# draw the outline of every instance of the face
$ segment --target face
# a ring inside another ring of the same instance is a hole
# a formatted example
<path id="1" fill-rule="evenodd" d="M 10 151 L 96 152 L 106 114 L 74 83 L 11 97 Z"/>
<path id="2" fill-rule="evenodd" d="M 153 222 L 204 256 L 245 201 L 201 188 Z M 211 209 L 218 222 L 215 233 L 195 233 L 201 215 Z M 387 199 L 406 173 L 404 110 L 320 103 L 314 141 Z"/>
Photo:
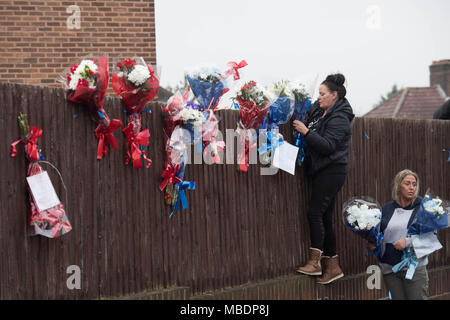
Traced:
<path id="1" fill-rule="evenodd" d="M 323 84 L 319 86 L 319 95 L 318 100 L 321 108 L 326 110 L 334 106 L 338 99 L 338 95 L 337 92 L 331 92 L 327 86 Z"/>
<path id="2" fill-rule="evenodd" d="M 400 197 L 405 199 L 406 200 L 411 201 L 413 198 L 417 188 L 417 182 L 415 177 L 411 175 L 407 175 L 403 180 L 400 185 Z"/>

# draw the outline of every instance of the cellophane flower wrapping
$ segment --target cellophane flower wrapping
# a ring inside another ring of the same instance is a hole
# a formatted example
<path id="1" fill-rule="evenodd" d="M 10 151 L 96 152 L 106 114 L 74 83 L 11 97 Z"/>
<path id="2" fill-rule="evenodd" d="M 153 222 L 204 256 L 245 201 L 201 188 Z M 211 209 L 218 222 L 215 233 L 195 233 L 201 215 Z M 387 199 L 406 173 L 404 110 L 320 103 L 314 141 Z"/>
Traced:
<path id="1" fill-rule="evenodd" d="M 450 202 L 441 199 L 428 189 L 425 194 L 414 220 L 408 229 L 407 236 L 411 238 L 412 243 L 412 247 L 406 247 L 403 251 L 403 256 L 401 261 L 392 268 L 393 272 L 397 272 L 405 268 L 407 269 L 405 278 L 410 280 L 413 278 L 415 271 L 419 264 L 419 258 L 428 255 L 442 247 L 435 233 L 439 230 L 449 227 L 448 216 L 450 212 Z"/>
<path id="2" fill-rule="evenodd" d="M 345 225 L 352 231 L 369 242 L 377 246 L 378 257 L 379 259 L 380 247 L 382 236 L 380 232 L 381 212 L 381 207 L 377 201 L 369 197 L 353 197 L 343 204 L 343 220 Z"/>
<path id="3" fill-rule="evenodd" d="M 234 80 L 238 80 L 240 77 L 238 70 L 246 66 L 248 64 L 244 60 L 239 63 L 233 62 L 229 62 L 225 70 L 220 69 L 214 65 L 206 65 L 198 66 L 186 71 L 186 78 L 188 81 L 190 87 L 199 104 L 199 110 L 204 111 L 210 109 L 215 110 L 219 103 L 222 96 L 230 90 L 231 82 L 230 76 L 234 75 Z"/>
<path id="4" fill-rule="evenodd" d="M 216 65 L 205 65 L 192 68 L 186 72 L 186 78 L 193 93 L 199 105 L 198 109 L 204 113 L 206 120 L 203 125 L 202 132 L 202 146 L 205 155 L 208 155 L 208 149 L 210 150 L 209 155 L 214 163 L 220 163 L 219 152 L 225 149 L 225 141 L 217 141 L 218 123 L 218 119 L 214 113 L 218 108 L 219 102 L 223 95 L 229 91 L 233 80 L 240 80 L 239 70 L 247 65 L 247 61 L 243 60 L 239 63 L 233 62 L 229 62 L 224 70 L 220 70 Z"/>
<path id="5" fill-rule="evenodd" d="M 118 149 L 118 142 L 112 133 L 123 125 L 120 119 L 110 119 L 104 109 L 104 99 L 108 86 L 109 81 L 108 60 L 105 56 L 98 59 L 85 59 L 81 61 L 79 65 L 73 65 L 67 73 L 66 71 L 65 85 L 67 91 L 67 99 L 71 102 L 83 105 L 88 108 L 93 119 L 99 124 L 95 130 L 95 136 L 99 141 L 97 149 L 97 159 L 101 159 L 108 154 L 108 144 L 114 149 Z"/>
<path id="6" fill-rule="evenodd" d="M 235 99 L 239 107 L 239 119 L 238 126 L 236 130 L 240 137 L 240 151 L 238 157 L 238 167 L 239 171 L 248 172 L 248 160 L 250 149 L 256 148 L 256 144 L 255 140 L 257 139 L 256 131 L 263 122 L 273 100 L 273 98 L 266 90 L 261 87 L 254 81 L 249 81 L 241 87 L 236 96 Z"/>
<path id="7" fill-rule="evenodd" d="M 171 97 L 163 109 L 165 114 L 164 125 L 165 151 L 165 157 L 164 168 L 162 174 L 163 181 L 160 186 L 160 190 L 165 192 L 165 198 L 166 204 L 172 206 L 172 208 L 179 207 L 180 196 L 184 198 L 184 189 L 192 190 L 191 187 L 186 186 L 186 183 L 192 187 L 193 183 L 184 181 L 185 169 L 188 159 L 188 152 L 187 148 L 191 145 L 201 142 L 201 129 L 205 119 L 204 114 L 198 110 L 198 105 L 188 100 L 188 96 L 189 90 L 184 95 L 178 94 Z M 186 209 L 185 204 L 182 209 Z"/>
<path id="8" fill-rule="evenodd" d="M 41 235 L 50 238 L 56 238 L 71 231 L 72 227 L 67 217 L 64 205 L 61 203 L 45 210 L 40 210 L 37 205 L 32 195 L 30 188 L 28 186 L 29 200 L 30 205 L 29 210 L 29 217 L 28 221 L 29 225 L 32 229 L 32 235 Z M 23 137 L 20 141 L 25 143 L 25 153 L 29 162 L 27 170 L 27 177 L 33 176 L 45 172 L 39 163 L 41 156 L 39 153 L 37 145 L 37 139 L 41 137 L 43 131 L 34 126 L 30 132 L 28 125 L 27 120 L 25 115 L 21 114 L 18 118 Z M 14 157 L 17 155 L 17 151 L 15 147 L 17 143 L 14 143 L 11 148 L 11 156 Z"/>
<path id="9" fill-rule="evenodd" d="M 142 57 L 135 57 L 122 60 L 116 63 L 117 72 L 112 75 L 112 86 L 114 91 L 122 100 L 128 115 L 128 125 L 122 131 L 126 137 L 127 141 L 127 151 L 126 164 L 132 162 L 134 169 L 138 169 L 142 168 L 145 162 L 148 169 L 152 162 L 147 156 L 146 149 L 149 143 L 150 134 L 148 129 L 142 130 L 142 122 L 141 113 L 143 112 L 145 105 L 157 95 L 159 88 L 159 79 L 155 71 L 151 65 L 147 65 Z"/>
<path id="10" fill-rule="evenodd" d="M 290 81 L 286 80 L 282 80 L 274 84 L 270 89 L 275 101 L 271 104 L 267 114 L 267 121 L 262 123 L 265 124 L 264 129 L 267 129 L 266 138 L 267 142 L 259 149 L 259 153 L 265 158 L 265 162 L 270 162 L 271 159 L 276 148 L 284 142 L 284 138 L 279 132 L 279 126 L 288 122 L 291 118 L 294 111 L 294 98 L 291 86 Z"/>
<path id="11" fill-rule="evenodd" d="M 410 226 L 408 230 L 408 235 L 418 235 L 436 231 L 442 229 L 449 227 L 450 201 L 441 199 L 428 189 L 424 197 L 421 202 L 420 207 L 413 222 Z"/>
<path id="12" fill-rule="evenodd" d="M 292 120 L 298 120 L 304 123 L 305 116 L 311 105 L 311 101 L 310 94 L 306 91 L 305 86 L 301 83 L 297 82 L 292 86 L 291 90 L 294 97 L 294 111 L 292 116 Z M 297 165 L 301 165 L 304 161 L 305 155 L 304 147 L 306 146 L 306 142 L 304 140 L 302 135 L 298 131 L 294 130 L 292 134 L 295 146 L 299 147 L 299 150 L 297 158 Z"/>

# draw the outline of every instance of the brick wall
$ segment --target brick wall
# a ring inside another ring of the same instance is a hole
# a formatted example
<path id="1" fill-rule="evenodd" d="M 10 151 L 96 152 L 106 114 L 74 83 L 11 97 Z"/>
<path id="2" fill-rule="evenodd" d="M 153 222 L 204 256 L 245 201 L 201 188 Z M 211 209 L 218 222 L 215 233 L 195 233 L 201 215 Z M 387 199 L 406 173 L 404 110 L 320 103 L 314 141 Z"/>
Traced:
<path id="1" fill-rule="evenodd" d="M 430 67 L 430 85 L 433 86 L 439 84 L 446 94 L 448 96 L 450 96 L 450 59 L 445 59 L 447 60 L 434 61 Z"/>
<path id="2" fill-rule="evenodd" d="M 63 73 L 64 69 L 78 63 L 81 57 L 89 55 L 107 55 L 110 59 L 110 73 L 115 59 L 141 55 L 147 63 L 156 64 L 155 18 L 154 13 L 154 0 L 88 1 L 24 1 L 0 0 L 0 81 L 53 86 L 60 86 L 56 80 L 59 74 Z M 77 29 L 76 11 L 67 12 L 67 8 L 74 5 L 79 7 L 79 29 Z"/>

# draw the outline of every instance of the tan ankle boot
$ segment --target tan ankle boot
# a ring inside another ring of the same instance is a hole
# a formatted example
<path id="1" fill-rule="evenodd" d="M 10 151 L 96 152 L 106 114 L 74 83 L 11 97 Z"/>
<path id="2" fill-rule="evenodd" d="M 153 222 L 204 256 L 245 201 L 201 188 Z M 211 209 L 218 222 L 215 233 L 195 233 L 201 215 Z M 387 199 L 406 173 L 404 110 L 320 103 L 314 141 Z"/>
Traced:
<path id="1" fill-rule="evenodd" d="M 324 256 L 323 263 L 324 261 L 324 269 L 323 276 L 318 278 L 317 281 L 318 284 L 328 284 L 344 276 L 344 275 L 339 265 L 338 258 L 337 254 L 336 256 L 332 257 L 328 257 Z"/>
<path id="2" fill-rule="evenodd" d="M 309 259 L 305 266 L 301 267 L 300 266 L 297 270 L 298 273 L 302 273 L 308 275 L 321 275 L 322 273 L 321 263 L 320 263 L 322 252 L 321 250 L 314 248 L 310 248 L 309 253 Z"/>

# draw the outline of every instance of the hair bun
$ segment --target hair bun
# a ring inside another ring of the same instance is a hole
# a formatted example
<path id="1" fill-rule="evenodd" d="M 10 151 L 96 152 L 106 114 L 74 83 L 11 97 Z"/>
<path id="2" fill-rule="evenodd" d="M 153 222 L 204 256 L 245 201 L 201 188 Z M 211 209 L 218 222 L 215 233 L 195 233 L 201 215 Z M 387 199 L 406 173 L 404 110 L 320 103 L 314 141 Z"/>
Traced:
<path id="1" fill-rule="evenodd" d="M 326 81 L 332 82 L 336 84 L 338 86 L 343 86 L 345 82 L 345 78 L 344 75 L 340 74 L 335 74 L 327 76 Z"/>

